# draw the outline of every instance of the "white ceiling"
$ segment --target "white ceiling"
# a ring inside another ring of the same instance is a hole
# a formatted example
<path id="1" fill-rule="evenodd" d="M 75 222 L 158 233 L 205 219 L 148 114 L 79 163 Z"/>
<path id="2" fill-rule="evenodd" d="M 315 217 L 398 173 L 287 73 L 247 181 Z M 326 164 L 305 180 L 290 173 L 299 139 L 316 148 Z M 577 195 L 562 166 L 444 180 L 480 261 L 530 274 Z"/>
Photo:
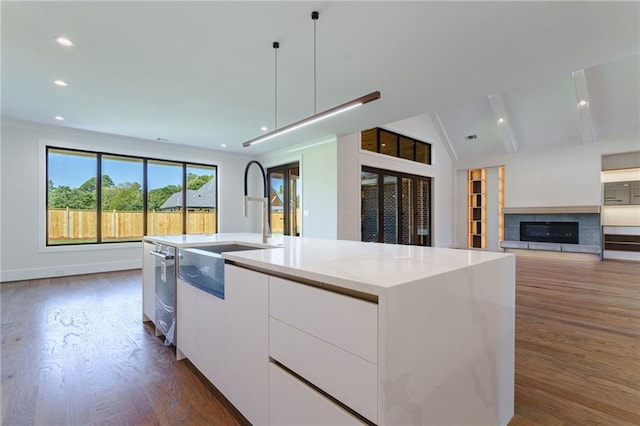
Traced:
<path id="1" fill-rule="evenodd" d="M 178 143 L 218 149 L 223 142 L 227 150 L 252 155 L 332 134 L 349 133 L 429 112 L 436 111 L 459 157 L 505 151 L 487 95 L 500 95 L 517 148 L 582 142 L 572 72 L 585 69 L 594 132 L 599 139 L 638 134 L 639 98 L 640 2 L 262 2 L 12 2 L 2 1 L 2 114 L 7 117 L 154 140 L 160 137 Z M 317 108 L 318 112 L 378 89 L 382 99 L 337 117 L 250 148 L 241 148 L 241 143 L 260 134 L 259 127 L 274 125 L 274 54 L 271 43 L 278 40 L 278 123 L 279 127 L 313 114 L 313 9 L 321 12 L 317 27 Z M 66 49 L 53 41 L 56 35 L 67 35 L 76 45 Z M 56 78 L 68 81 L 65 89 L 52 84 Z M 473 143 L 463 140 L 467 134 L 479 135 Z M 55 114 L 66 117 L 63 123 L 54 121 Z"/>

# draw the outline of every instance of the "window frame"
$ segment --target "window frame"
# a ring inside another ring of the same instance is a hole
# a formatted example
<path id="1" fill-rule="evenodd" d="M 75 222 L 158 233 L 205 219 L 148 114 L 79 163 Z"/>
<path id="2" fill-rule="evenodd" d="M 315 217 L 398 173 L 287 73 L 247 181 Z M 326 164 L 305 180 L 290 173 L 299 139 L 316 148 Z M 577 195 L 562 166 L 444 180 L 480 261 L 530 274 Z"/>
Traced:
<path id="1" fill-rule="evenodd" d="M 360 145 L 359 149 L 364 152 L 370 152 L 384 155 L 390 157 L 413 162 L 429 166 L 433 165 L 433 146 L 431 143 L 427 142 L 382 128 L 378 127 L 361 131 L 360 138 Z M 363 136 L 366 132 L 375 133 L 376 150 L 371 150 L 363 147 Z M 383 145 L 381 141 L 381 137 L 383 133 L 390 137 L 394 138 L 395 149 L 393 153 L 384 152 Z M 407 158 L 401 155 L 401 140 L 412 142 L 412 158 Z M 428 157 L 427 162 L 420 161 L 418 158 L 418 144 L 428 147 Z"/>
<path id="2" fill-rule="evenodd" d="M 209 164 L 185 160 L 173 160 L 162 158 L 95 150 L 70 146 L 64 143 L 56 143 L 49 141 L 41 141 L 40 144 L 43 155 L 43 166 L 41 170 L 42 174 L 39 178 L 40 184 L 44 184 L 43 190 L 44 196 L 39 198 L 45 204 L 39 208 L 44 217 L 40 222 L 44 228 L 39 229 L 39 237 L 41 242 L 39 251 L 69 251 L 81 248 L 113 248 L 113 244 L 125 247 L 139 246 L 147 232 L 148 225 L 147 221 L 148 207 L 147 203 L 148 189 L 148 161 L 154 161 L 181 164 L 182 187 L 185 195 L 187 186 L 186 179 L 189 166 L 211 168 L 215 171 L 216 187 L 216 212 L 219 212 L 219 166 L 215 164 Z M 54 150 L 96 155 L 96 228 L 96 242 L 84 243 L 49 244 L 49 221 L 47 212 L 49 207 L 49 192 L 48 188 L 49 168 L 49 151 Z M 138 160 L 142 160 L 143 173 L 142 177 L 143 219 L 143 234 L 140 240 L 126 241 L 102 241 L 101 215 L 102 211 L 102 156 L 110 156 Z M 187 230 L 186 205 L 188 197 L 182 196 L 182 233 L 186 234 Z M 219 230 L 220 215 L 216 214 L 216 230 Z"/>
<path id="3" fill-rule="evenodd" d="M 396 244 L 407 245 L 432 246 L 433 240 L 433 178 L 431 177 L 418 175 L 363 165 L 361 164 L 360 173 L 365 172 L 376 174 L 378 175 L 378 185 L 377 238 L 377 242 L 384 243 L 384 176 L 390 176 L 396 177 L 397 181 L 396 208 Z M 417 198 L 417 181 L 424 181 L 428 182 L 429 188 L 429 221 L 428 219 L 429 232 L 425 244 L 417 244 L 416 242 L 420 237 L 417 232 Z M 411 212 L 413 216 L 413 226 L 410 233 L 410 244 L 402 244 L 402 224 L 403 210 L 402 206 L 403 192 L 403 187 L 402 183 L 403 179 L 410 179 L 413 183 L 411 186 Z M 359 239 L 362 240 L 362 231 Z"/>

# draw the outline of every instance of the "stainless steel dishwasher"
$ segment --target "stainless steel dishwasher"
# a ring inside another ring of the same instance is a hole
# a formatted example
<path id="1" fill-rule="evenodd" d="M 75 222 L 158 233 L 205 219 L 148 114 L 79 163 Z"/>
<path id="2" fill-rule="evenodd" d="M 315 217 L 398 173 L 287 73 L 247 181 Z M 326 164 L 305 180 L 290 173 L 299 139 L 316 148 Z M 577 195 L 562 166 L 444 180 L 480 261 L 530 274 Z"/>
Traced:
<path id="1" fill-rule="evenodd" d="M 155 249 L 149 253 L 156 257 L 155 290 L 155 316 L 156 333 L 158 336 L 165 335 L 165 346 L 174 345 L 176 321 L 176 282 L 175 259 L 175 248 L 171 246 L 160 244 L 156 244 Z"/>

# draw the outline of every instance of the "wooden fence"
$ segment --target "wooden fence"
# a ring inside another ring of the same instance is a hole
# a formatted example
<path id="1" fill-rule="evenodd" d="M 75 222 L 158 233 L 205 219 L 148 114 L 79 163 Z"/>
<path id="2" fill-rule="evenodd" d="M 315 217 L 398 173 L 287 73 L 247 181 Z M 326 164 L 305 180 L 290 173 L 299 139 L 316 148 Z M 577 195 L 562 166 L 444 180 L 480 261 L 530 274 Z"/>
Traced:
<path id="1" fill-rule="evenodd" d="M 48 209 L 48 240 L 72 240 L 93 239 L 97 238 L 97 214 L 94 210 L 54 209 Z M 143 235 L 143 212 L 118 211 L 102 212 L 101 216 L 102 240 L 138 239 Z M 147 218 L 147 235 L 157 235 L 182 234 L 182 212 L 167 212 L 149 211 Z M 187 211 L 187 229 L 189 234 L 210 233 L 217 233 L 217 211 Z"/>

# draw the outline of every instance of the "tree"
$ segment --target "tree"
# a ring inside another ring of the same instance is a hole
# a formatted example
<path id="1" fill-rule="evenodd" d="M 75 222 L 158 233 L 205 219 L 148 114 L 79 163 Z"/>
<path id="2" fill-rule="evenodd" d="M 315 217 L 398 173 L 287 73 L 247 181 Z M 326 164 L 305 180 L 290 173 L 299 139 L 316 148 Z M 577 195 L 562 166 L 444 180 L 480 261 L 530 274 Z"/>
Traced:
<path id="1" fill-rule="evenodd" d="M 71 189 L 69 186 L 58 186 L 49 191 L 49 208 L 56 208 L 87 209 L 96 209 L 95 194 L 96 193 L 83 191 L 78 188 Z"/>
<path id="2" fill-rule="evenodd" d="M 201 188 L 205 184 L 211 180 L 215 176 L 213 174 L 209 175 L 197 175 L 193 173 L 187 173 L 187 189 L 192 190 L 196 190 Z"/>
<path id="3" fill-rule="evenodd" d="M 139 182 L 125 182 L 117 184 L 115 187 L 107 187 L 102 189 L 102 209 L 105 210 L 130 211 L 142 211 L 143 207 L 143 200 L 141 186 Z"/>
<path id="4" fill-rule="evenodd" d="M 164 203 L 173 193 L 180 192 L 182 188 L 180 185 L 167 185 L 167 186 L 150 190 L 148 192 L 147 206 L 148 210 L 159 210 Z"/>

